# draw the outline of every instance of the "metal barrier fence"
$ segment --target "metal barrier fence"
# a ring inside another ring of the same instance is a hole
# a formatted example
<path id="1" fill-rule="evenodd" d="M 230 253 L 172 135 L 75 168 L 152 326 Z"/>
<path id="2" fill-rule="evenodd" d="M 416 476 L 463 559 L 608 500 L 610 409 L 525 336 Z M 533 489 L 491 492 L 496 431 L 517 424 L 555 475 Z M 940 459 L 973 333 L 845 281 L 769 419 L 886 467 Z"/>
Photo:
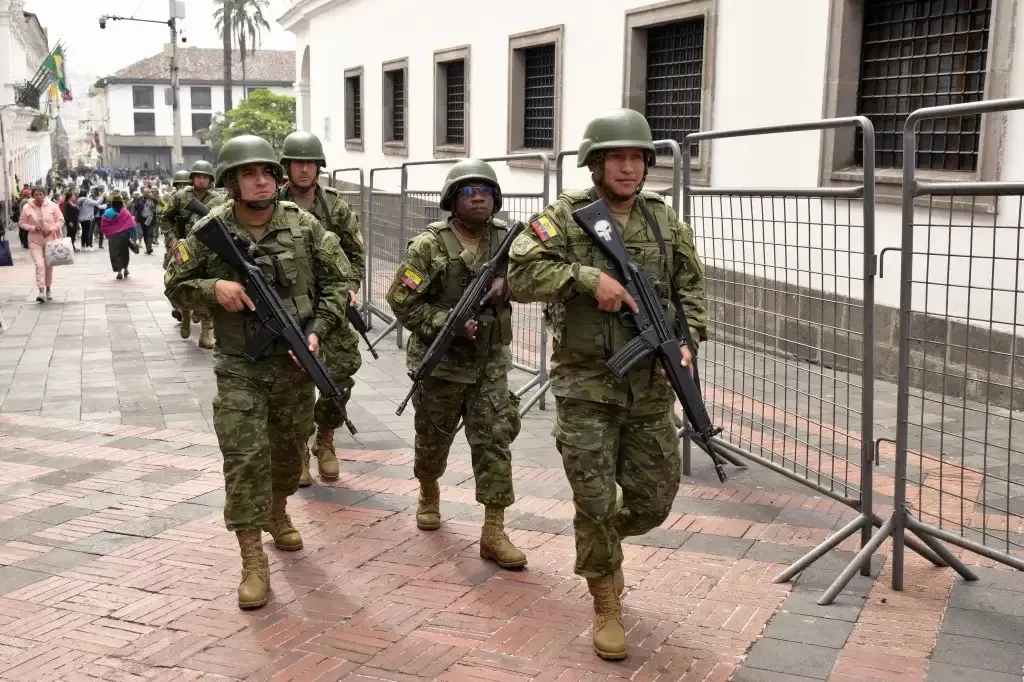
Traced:
<path id="1" fill-rule="evenodd" d="M 328 185 L 338 191 L 342 199 L 346 201 L 353 213 L 357 216 L 365 245 L 367 241 L 367 226 L 366 205 L 364 189 L 364 173 L 361 167 L 333 169 L 328 177 Z M 346 183 L 338 179 L 341 174 L 357 174 L 358 178 L 355 184 L 357 189 L 345 189 L 346 185 L 350 185 L 354 183 Z M 358 305 L 361 313 L 366 314 L 365 301 L 365 295 L 366 281 L 362 283 L 363 293 L 363 301 Z"/>
<path id="2" fill-rule="evenodd" d="M 901 590 L 904 582 L 904 548 L 915 536 L 936 550 L 967 581 L 977 577 L 938 541 L 944 541 L 1024 571 L 1024 473 L 1019 470 L 1024 455 L 1022 401 L 1024 354 L 1020 272 L 1024 255 L 1021 232 L 1024 227 L 1024 182 L 929 182 L 917 179 L 918 124 L 927 123 L 950 130 L 965 129 L 960 120 L 971 116 L 977 126 L 983 114 L 1024 110 L 1024 99 L 1006 99 L 920 109 L 909 115 L 904 129 L 899 358 L 894 512 L 876 536 L 877 543 L 893 535 L 892 588 Z"/>
<path id="3" fill-rule="evenodd" d="M 459 158 L 409 162 L 395 167 L 371 169 L 368 223 L 368 261 L 367 284 L 364 304 L 368 315 L 375 315 L 389 325 L 370 343 L 373 347 L 393 331 L 397 332 L 396 341 L 400 348 L 403 344 L 404 331 L 385 302 L 387 292 L 409 240 L 424 230 L 431 223 L 443 220 L 447 215 L 439 208 L 440 190 L 418 190 L 409 181 L 410 169 L 430 166 L 453 165 Z M 514 337 L 511 350 L 514 368 L 534 376 L 516 390 L 517 395 L 523 396 L 535 387 L 547 387 L 547 333 L 542 321 L 541 304 L 533 303 L 528 305 L 516 304 L 513 308 L 513 325 Z M 515 161 L 539 161 L 542 167 L 541 186 L 537 193 L 503 193 L 503 205 L 498 217 L 510 223 L 517 220 L 525 221 L 545 207 L 549 197 L 550 172 L 547 158 L 542 153 L 485 158 L 488 163 Z M 396 193 L 378 192 L 374 186 L 377 172 L 400 171 L 400 191 Z M 539 402 L 541 409 L 545 408 L 543 391 L 537 391 L 523 402 L 520 412 L 524 414 Z"/>

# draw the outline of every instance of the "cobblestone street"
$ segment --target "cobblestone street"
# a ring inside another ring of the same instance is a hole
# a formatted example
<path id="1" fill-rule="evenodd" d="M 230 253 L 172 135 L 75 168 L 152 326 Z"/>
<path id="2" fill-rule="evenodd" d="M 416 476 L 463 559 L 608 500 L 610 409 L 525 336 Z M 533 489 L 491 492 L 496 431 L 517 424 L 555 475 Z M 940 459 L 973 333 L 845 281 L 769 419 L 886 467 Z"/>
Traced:
<path id="1" fill-rule="evenodd" d="M 403 356 L 391 337 L 380 344 L 378 361 L 365 352 L 349 414 L 359 435 L 338 434 L 341 480 L 300 490 L 288 507 L 306 545 L 299 553 L 279 552 L 264 535 L 272 572 L 272 599 L 264 609 L 242 613 L 235 604 L 240 565 L 235 537 L 223 528 L 221 460 L 211 425 L 212 354 L 181 338 L 162 292 L 161 253 L 133 256 L 128 280 L 115 281 L 106 251 L 79 253 L 76 265 L 55 270 L 54 301 L 36 304 L 30 259 L 13 236 L 14 268 L 0 268 L 0 307 L 9 329 L 0 339 L 0 679 L 82 681 L 375 680 L 464 680 L 590 682 L 618 679 L 712 681 L 852 680 L 1019 681 L 1024 670 L 1024 575 L 957 550 L 981 577 L 970 584 L 908 552 L 905 592 L 891 591 L 887 541 L 873 560 L 873 578 L 857 577 L 832 606 L 818 606 L 815 600 L 856 553 L 858 537 L 851 538 L 788 585 L 772 584 L 775 574 L 856 516 L 851 509 L 754 464 L 720 485 L 706 457 L 695 449 L 693 477 L 684 479 L 672 512 L 661 528 L 626 544 L 624 607 L 630 657 L 609 663 L 595 657 L 590 638 L 591 606 L 585 582 L 573 574 L 573 501 L 551 436 L 554 402 L 528 413 L 512 450 L 517 501 L 506 516 L 511 537 L 530 559 L 526 570 L 510 573 L 478 558 L 481 516 L 464 436 L 457 438 L 442 485 L 442 528 L 430 534 L 415 529 L 412 409 L 397 418 L 396 406 L 408 389 Z"/>

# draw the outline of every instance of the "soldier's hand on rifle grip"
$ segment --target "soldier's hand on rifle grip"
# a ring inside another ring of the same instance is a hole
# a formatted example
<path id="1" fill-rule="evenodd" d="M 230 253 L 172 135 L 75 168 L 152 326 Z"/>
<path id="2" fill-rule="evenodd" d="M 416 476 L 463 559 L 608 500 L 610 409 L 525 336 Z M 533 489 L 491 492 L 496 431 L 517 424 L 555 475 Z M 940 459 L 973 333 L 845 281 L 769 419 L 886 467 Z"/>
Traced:
<path id="1" fill-rule="evenodd" d="M 478 323 L 472 319 L 465 322 L 463 329 L 459 333 L 459 335 L 470 340 L 475 340 L 475 335 L 478 329 Z"/>
<path id="2" fill-rule="evenodd" d="M 255 306 L 246 293 L 243 285 L 237 282 L 226 280 L 217 280 L 215 284 L 215 293 L 218 304 L 230 312 L 239 312 L 246 308 L 251 311 L 255 311 Z"/>
<path id="3" fill-rule="evenodd" d="M 358 302 L 358 293 L 353 290 L 349 290 L 349 305 L 356 306 Z"/>
<path id="4" fill-rule="evenodd" d="M 485 305 L 489 302 L 496 304 L 502 302 L 508 293 L 505 278 L 495 278 L 492 283 L 490 289 L 481 302 L 481 305 Z"/>
<path id="5" fill-rule="evenodd" d="M 620 282 L 606 274 L 602 272 L 599 277 L 596 291 L 594 296 L 597 301 L 599 310 L 606 312 L 618 312 L 624 303 L 632 312 L 638 312 L 638 308 L 636 303 Z"/>
<path id="6" fill-rule="evenodd" d="M 320 340 L 318 334 L 309 334 L 307 339 L 309 351 L 314 355 L 318 355 L 320 348 Z M 298 360 L 293 351 L 289 350 L 288 353 L 292 360 L 298 368 L 302 369 L 302 365 Z"/>
<path id="7" fill-rule="evenodd" d="M 692 352 L 688 346 L 684 345 L 681 348 L 681 356 L 682 354 L 681 366 L 688 369 L 691 377 L 696 378 L 695 376 L 693 363 L 694 363 Z M 667 381 L 667 377 L 664 368 L 658 367 L 664 377 L 666 375 L 666 381 L 671 387 L 671 384 Z"/>

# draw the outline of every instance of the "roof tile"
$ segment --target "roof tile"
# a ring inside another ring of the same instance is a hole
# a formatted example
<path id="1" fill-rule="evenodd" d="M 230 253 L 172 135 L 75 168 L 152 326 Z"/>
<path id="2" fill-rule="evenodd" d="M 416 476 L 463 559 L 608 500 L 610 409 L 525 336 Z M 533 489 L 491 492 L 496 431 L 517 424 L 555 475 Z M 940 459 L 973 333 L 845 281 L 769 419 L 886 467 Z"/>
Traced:
<path id="1" fill-rule="evenodd" d="M 257 50 L 246 58 L 246 81 L 251 82 L 268 82 L 293 83 L 296 78 L 295 52 L 283 50 Z M 184 81 L 206 81 L 216 83 L 223 82 L 223 49 L 190 47 L 179 49 L 179 78 Z M 114 73 L 108 81 L 156 80 L 169 78 L 168 62 L 162 52 L 132 64 Z M 233 52 L 232 68 L 233 80 L 239 83 L 242 79 L 240 54 L 237 50 Z"/>

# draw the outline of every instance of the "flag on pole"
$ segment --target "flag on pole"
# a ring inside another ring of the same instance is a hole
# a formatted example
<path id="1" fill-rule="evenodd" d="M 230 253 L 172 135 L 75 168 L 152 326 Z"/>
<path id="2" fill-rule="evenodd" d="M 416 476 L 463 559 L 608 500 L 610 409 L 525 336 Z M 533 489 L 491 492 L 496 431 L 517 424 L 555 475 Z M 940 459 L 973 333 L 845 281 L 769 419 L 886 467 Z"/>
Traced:
<path id="1" fill-rule="evenodd" d="M 43 68 L 51 74 L 52 81 L 56 86 L 62 98 L 68 101 L 72 99 L 70 89 L 68 86 L 65 72 L 63 47 L 59 44 L 49 55 L 43 65 Z"/>

